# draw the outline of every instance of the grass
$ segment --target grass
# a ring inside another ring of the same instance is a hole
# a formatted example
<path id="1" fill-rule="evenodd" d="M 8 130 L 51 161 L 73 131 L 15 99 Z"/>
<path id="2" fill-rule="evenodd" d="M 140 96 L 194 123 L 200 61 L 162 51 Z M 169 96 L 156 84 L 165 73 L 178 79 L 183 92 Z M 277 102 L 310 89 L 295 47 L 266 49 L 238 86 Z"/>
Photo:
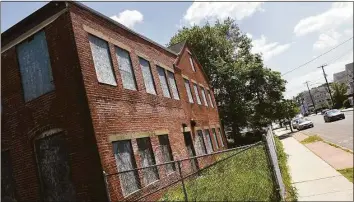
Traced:
<path id="1" fill-rule="evenodd" d="M 284 152 L 284 148 L 281 142 L 278 137 L 274 137 L 277 151 L 277 154 L 279 165 L 281 172 L 281 173 L 286 190 L 286 196 L 285 200 L 288 201 L 297 201 L 297 193 L 296 188 L 292 186 L 292 182 L 290 173 L 289 172 L 289 168 L 287 164 L 288 157 L 286 153 Z"/>
<path id="2" fill-rule="evenodd" d="M 325 141 L 324 142 L 332 146 L 343 150 L 344 151 L 348 152 L 352 154 L 354 153 L 350 150 L 348 149 L 346 149 L 344 148 L 332 143 Z"/>
<path id="3" fill-rule="evenodd" d="M 307 144 L 319 141 L 323 141 L 323 139 L 317 135 L 312 135 L 314 136 L 310 136 L 300 142 L 303 144 Z"/>
<path id="4" fill-rule="evenodd" d="M 263 145 L 259 145 L 245 151 L 218 163 L 202 171 L 201 172 L 199 177 L 185 181 L 186 188 L 189 201 L 278 201 L 277 192 L 272 178 L 272 174 L 270 169 L 264 147 Z M 181 186 L 170 189 L 159 201 L 183 201 L 184 197 Z"/>
<path id="5" fill-rule="evenodd" d="M 353 176 L 353 168 L 348 168 L 346 169 L 338 170 L 338 172 L 339 172 L 351 182 L 353 182 L 354 177 Z"/>

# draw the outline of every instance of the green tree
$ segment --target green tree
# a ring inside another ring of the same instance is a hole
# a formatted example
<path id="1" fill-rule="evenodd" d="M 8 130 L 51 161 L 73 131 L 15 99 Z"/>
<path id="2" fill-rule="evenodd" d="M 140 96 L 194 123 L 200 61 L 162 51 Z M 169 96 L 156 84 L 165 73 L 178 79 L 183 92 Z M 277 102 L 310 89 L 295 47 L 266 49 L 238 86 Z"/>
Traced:
<path id="1" fill-rule="evenodd" d="M 276 118 L 281 120 L 285 119 L 286 120 L 290 123 L 292 118 L 296 116 L 300 111 L 300 110 L 297 103 L 294 100 L 284 99 L 283 100 L 277 103 L 276 104 Z M 290 126 L 291 131 L 293 131 L 292 127 Z"/>
<path id="2" fill-rule="evenodd" d="M 333 92 L 334 108 L 341 108 L 343 105 L 343 103 L 347 98 L 346 94 L 348 86 L 343 83 L 337 83 L 333 82 L 331 85 L 332 90 Z"/>

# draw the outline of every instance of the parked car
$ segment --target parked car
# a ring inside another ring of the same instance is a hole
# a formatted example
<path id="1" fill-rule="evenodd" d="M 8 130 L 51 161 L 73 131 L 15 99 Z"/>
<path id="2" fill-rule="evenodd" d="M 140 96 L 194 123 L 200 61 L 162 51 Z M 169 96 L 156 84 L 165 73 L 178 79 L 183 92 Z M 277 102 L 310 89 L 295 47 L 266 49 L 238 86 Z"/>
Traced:
<path id="1" fill-rule="evenodd" d="M 321 114 L 324 115 L 326 111 L 329 111 L 329 109 L 325 109 L 321 111 Z"/>
<path id="2" fill-rule="evenodd" d="M 332 109 L 334 110 L 329 110 L 324 113 L 324 121 L 326 122 L 330 122 L 336 120 L 345 119 L 345 114 L 340 111 L 336 109 Z"/>
<path id="3" fill-rule="evenodd" d="M 302 118 L 296 118 L 292 120 L 292 125 L 294 129 L 297 129 L 298 123 L 298 121 Z"/>
<path id="4" fill-rule="evenodd" d="M 305 119 L 299 119 L 298 121 L 297 130 L 302 130 L 307 128 L 311 128 L 315 126 L 314 125 L 312 121 L 308 119 L 304 118 Z"/>

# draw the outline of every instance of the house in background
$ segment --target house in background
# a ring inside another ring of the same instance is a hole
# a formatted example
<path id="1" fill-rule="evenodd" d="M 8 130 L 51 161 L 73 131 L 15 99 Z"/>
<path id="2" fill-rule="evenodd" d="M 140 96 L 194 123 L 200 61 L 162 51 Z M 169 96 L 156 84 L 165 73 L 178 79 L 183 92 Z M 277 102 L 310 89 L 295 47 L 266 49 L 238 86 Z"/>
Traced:
<path id="1" fill-rule="evenodd" d="M 113 175 L 107 179 L 109 186 L 106 190 L 103 172 L 109 174 L 221 150 L 226 148 L 226 140 L 221 126 L 213 93 L 201 66 L 185 42 L 166 48 L 129 29 L 107 17 L 77 2 L 51 2 L 2 33 L 2 89 L 2 199 L 15 199 L 19 201 L 107 201 L 107 192 L 111 201 L 128 200 L 140 196 L 150 190 L 157 189 L 167 183 L 166 179 L 172 178 L 177 175 L 176 168 L 172 165 L 149 169 L 139 172 L 130 171 L 120 175 Z M 214 159 L 207 160 L 183 165 L 183 169 L 192 169 L 204 167 Z"/>

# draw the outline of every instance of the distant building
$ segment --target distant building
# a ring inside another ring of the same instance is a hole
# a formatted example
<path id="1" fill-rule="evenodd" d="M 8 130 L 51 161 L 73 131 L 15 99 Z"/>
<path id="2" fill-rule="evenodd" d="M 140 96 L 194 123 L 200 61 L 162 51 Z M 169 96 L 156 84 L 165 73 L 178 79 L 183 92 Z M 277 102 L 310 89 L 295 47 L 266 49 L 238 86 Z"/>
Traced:
<path id="1" fill-rule="evenodd" d="M 322 85 L 311 89 L 311 97 L 310 94 L 308 91 L 303 91 L 301 94 L 301 98 L 303 98 L 303 105 L 304 111 L 312 111 L 315 109 L 317 109 L 329 106 L 330 98 L 330 94 L 329 96 L 328 90 L 326 86 Z M 313 104 L 314 101 L 315 107 Z M 312 100 L 311 98 L 312 95 Z M 312 101 L 313 98 L 313 103 Z"/>
<path id="2" fill-rule="evenodd" d="M 338 72 L 334 74 L 333 75 L 333 82 L 340 83 L 348 84 L 347 83 L 347 73 L 344 69 L 344 71 Z"/>
<path id="3" fill-rule="evenodd" d="M 353 96 L 354 88 L 353 69 L 353 63 L 350 63 L 345 65 L 345 68 L 347 79 L 348 90 L 347 93 L 349 97 L 348 98 L 352 106 L 353 104 Z"/>

